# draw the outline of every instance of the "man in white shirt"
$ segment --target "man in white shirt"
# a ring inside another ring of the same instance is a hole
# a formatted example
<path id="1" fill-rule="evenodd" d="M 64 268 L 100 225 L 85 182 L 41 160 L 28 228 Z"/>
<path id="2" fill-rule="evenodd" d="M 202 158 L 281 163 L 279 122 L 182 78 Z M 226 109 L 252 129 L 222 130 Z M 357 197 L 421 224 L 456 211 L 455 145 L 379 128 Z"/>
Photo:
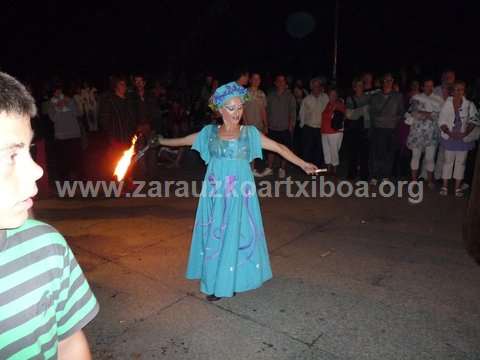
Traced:
<path id="1" fill-rule="evenodd" d="M 300 119 L 300 127 L 302 128 L 303 156 L 306 161 L 311 162 L 319 166 L 323 166 L 323 156 L 321 134 L 321 130 L 322 114 L 329 100 L 328 96 L 324 91 L 324 86 L 319 78 L 313 78 L 310 82 L 311 93 L 303 99 L 301 106 L 299 115 Z"/>

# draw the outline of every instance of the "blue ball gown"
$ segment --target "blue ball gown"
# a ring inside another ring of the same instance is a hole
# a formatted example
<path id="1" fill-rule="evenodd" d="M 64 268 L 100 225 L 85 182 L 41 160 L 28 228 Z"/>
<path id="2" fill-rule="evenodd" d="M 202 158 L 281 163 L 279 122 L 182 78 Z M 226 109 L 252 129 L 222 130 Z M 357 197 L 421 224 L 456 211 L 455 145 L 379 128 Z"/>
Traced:
<path id="1" fill-rule="evenodd" d="M 207 169 L 197 210 L 186 275 L 187 279 L 200 279 L 200 291 L 206 294 L 221 297 L 231 297 L 234 292 L 243 292 L 258 288 L 266 281 L 272 278 L 272 275 L 258 198 L 250 162 L 256 158 L 262 158 L 261 134 L 254 126 L 241 126 L 239 138 L 231 140 L 220 139 L 218 132 L 219 125 L 207 125 L 199 133 L 192 147 L 198 152 L 207 165 Z"/>

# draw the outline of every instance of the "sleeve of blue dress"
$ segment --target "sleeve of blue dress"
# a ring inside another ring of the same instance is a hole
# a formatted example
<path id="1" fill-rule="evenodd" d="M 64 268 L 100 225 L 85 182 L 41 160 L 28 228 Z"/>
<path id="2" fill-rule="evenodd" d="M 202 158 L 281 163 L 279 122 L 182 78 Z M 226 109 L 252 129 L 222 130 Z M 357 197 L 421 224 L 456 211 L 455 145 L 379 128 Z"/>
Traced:
<path id="1" fill-rule="evenodd" d="M 207 164 L 208 164 L 210 160 L 209 145 L 211 130 L 212 125 L 206 125 L 198 134 L 191 148 L 194 150 L 198 151 L 203 161 Z"/>
<path id="2" fill-rule="evenodd" d="M 262 159 L 263 159 L 262 149 L 261 134 L 258 129 L 254 126 L 247 126 L 248 133 L 249 151 L 249 162 L 250 162 L 257 158 Z"/>

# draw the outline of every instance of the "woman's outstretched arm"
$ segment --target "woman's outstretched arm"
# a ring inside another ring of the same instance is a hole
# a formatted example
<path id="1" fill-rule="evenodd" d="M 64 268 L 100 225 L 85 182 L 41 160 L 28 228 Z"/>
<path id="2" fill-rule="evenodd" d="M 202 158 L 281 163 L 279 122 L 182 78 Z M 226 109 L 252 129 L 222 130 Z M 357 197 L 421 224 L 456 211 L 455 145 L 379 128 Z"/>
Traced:
<path id="1" fill-rule="evenodd" d="M 199 133 L 198 132 L 185 136 L 186 137 L 174 138 L 161 138 L 161 137 L 156 140 L 156 143 L 163 146 L 173 147 L 192 146 L 196 138 Z"/>
<path id="2" fill-rule="evenodd" d="M 316 165 L 306 162 L 302 159 L 296 155 L 287 147 L 274 141 L 266 136 L 262 134 L 261 136 L 262 146 L 265 149 L 277 153 L 288 161 L 298 166 L 304 170 L 308 174 L 314 174 L 317 169 L 318 169 Z"/>

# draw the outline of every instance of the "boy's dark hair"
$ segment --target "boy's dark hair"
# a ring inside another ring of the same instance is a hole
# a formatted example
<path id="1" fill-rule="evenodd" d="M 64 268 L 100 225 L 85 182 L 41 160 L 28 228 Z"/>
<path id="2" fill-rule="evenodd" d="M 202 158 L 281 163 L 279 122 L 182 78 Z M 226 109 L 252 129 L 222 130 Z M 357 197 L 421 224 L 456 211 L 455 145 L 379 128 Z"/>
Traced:
<path id="1" fill-rule="evenodd" d="M 6 73 L 0 72 L 0 113 L 4 112 L 6 113 L 17 114 L 32 117 L 36 115 L 37 111 L 35 101 L 31 95 L 19 81 Z"/>

